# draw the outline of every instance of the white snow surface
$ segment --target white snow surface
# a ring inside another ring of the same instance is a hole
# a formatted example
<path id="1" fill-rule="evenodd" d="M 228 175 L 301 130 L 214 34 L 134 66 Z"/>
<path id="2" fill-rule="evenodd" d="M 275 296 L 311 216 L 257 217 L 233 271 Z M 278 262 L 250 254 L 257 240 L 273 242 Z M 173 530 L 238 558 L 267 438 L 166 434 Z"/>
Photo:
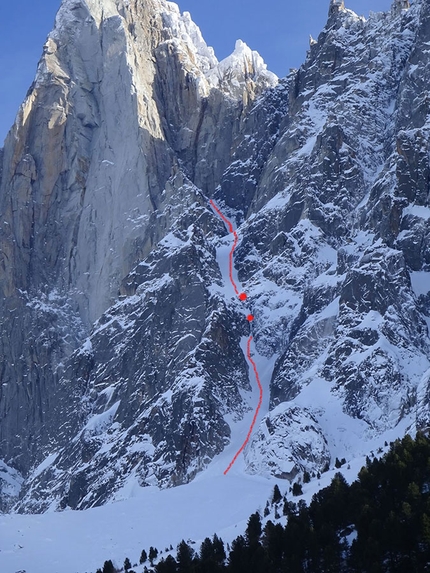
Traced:
<path id="1" fill-rule="evenodd" d="M 38 465 L 34 471 L 33 470 L 32 477 L 34 478 L 40 475 L 42 472 L 53 464 L 58 456 L 58 454 L 57 453 L 53 453 L 48 456 Z"/>
<path id="2" fill-rule="evenodd" d="M 227 544 L 244 532 L 249 515 L 258 509 L 261 513 L 277 482 L 283 494 L 289 489 L 289 483 L 270 478 L 246 474 L 240 461 L 225 477 L 222 472 L 230 461 L 232 448 L 228 448 L 221 455 L 215 458 L 210 467 L 189 484 L 170 489 L 159 490 L 154 487 L 141 488 L 136 481 L 128 484 L 129 499 L 84 511 L 49 512 L 41 515 L 0 515 L 0 571 L 7 573 L 22 571 L 29 573 L 94 573 L 108 559 L 112 559 L 115 565 L 121 566 L 127 555 L 133 564 L 137 563 L 142 549 L 148 550 L 151 545 L 162 551 L 172 545 L 175 553 L 177 544 L 184 538 L 197 550 L 204 538 L 216 532 Z M 394 430 L 369 441 L 362 441 L 360 422 L 342 415 L 339 419 L 325 419 L 327 425 L 345 427 L 335 451 L 340 457 L 348 454 L 349 446 L 359 446 L 347 469 L 346 465 L 340 469 L 350 483 L 355 479 L 358 471 L 365 463 L 365 454 L 371 449 L 381 452 L 384 448 L 384 440 L 390 441 L 404 435 L 407 425 L 406 420 Z M 328 485 L 337 470 L 333 469 L 303 486 L 303 499 L 308 502 L 319 489 Z M 136 573 L 142 573 L 143 566 L 133 566 Z M 317 390 L 309 387 L 309 396 Z M 291 501 L 299 501 L 287 494 Z M 285 517 L 278 521 L 285 524 Z"/>
<path id="3" fill-rule="evenodd" d="M 430 219 L 430 207 L 423 206 L 419 205 L 408 205 L 407 207 L 403 209 L 403 216 L 410 215 L 427 220 Z"/>
<path id="4" fill-rule="evenodd" d="M 185 12 L 181 15 L 178 5 L 172 2 L 161 2 L 162 9 L 162 13 L 165 25 L 171 29 L 173 36 L 177 38 L 186 45 L 193 54 L 195 59 L 198 63 L 201 70 L 206 72 L 216 66 L 218 62 L 212 47 L 208 47 L 202 36 L 200 29 L 192 20 L 189 12 Z"/>
<path id="5" fill-rule="evenodd" d="M 163 551 L 172 544 L 174 548 L 182 539 L 195 541 L 198 549 L 200 541 L 216 532 L 226 541 L 232 540 L 244 530 L 249 514 L 262 507 L 273 489 L 274 481 L 258 477 L 233 474 L 226 476 L 210 470 L 190 484 L 167 490 L 159 490 L 153 487 L 141 488 L 136 483 L 130 489 L 131 499 L 84 511 L 53 512 L 40 515 L 0 515 L 0 570 L 4 573 L 12 573 L 23 570 L 29 573 L 93 573 L 108 559 L 112 559 L 119 567 L 122 563 L 127 555 L 133 563 L 137 563 L 142 549 L 148 550 L 151 545 Z"/>
<path id="6" fill-rule="evenodd" d="M 240 39 L 236 41 L 235 48 L 232 54 L 224 59 L 216 66 L 206 73 L 206 77 L 211 85 L 215 87 L 221 87 L 224 79 L 228 78 L 229 89 L 232 94 L 236 92 L 236 88 L 240 93 L 243 89 L 243 81 L 242 74 L 249 75 L 259 84 L 266 84 L 267 87 L 274 87 L 278 82 L 277 76 L 273 73 L 267 70 L 267 66 L 259 53 L 250 49 L 245 42 Z"/>

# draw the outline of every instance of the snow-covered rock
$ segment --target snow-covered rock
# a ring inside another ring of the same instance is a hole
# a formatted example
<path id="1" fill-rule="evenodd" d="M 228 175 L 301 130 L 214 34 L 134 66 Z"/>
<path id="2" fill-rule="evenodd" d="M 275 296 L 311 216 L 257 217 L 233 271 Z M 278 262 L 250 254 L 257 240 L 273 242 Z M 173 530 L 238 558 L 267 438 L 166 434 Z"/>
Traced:
<path id="1" fill-rule="evenodd" d="M 246 459 L 250 472 L 260 475 L 272 476 L 292 481 L 297 475 L 307 471 L 323 471 L 330 465 L 331 457 L 327 442 L 317 421 L 308 410 L 285 403 L 273 409 L 262 421 L 258 430 L 255 434 L 246 455 Z"/>
<path id="2" fill-rule="evenodd" d="M 236 99 L 242 97 L 245 106 L 255 98 L 255 92 L 259 92 L 263 89 L 276 86 L 278 82 L 277 76 L 271 72 L 268 71 L 263 59 L 257 52 L 253 51 L 241 40 L 237 40 L 235 47 L 234 52 L 209 71 L 206 76 L 210 84 L 215 87 L 221 89 Z"/>
<path id="3" fill-rule="evenodd" d="M 217 460 L 243 443 L 243 424 L 256 406 L 253 375 L 245 358 L 243 340 L 252 333 L 265 393 L 255 431 L 238 466 L 252 473 L 290 478 L 304 470 L 315 473 L 339 456 L 351 462 L 391 436 L 429 427 L 430 315 L 430 252 L 429 151 L 430 9 L 426 1 L 395 2 L 391 11 L 361 18 L 337 0 L 331 0 L 327 25 L 311 46 L 303 66 L 279 82 L 256 53 L 239 40 L 232 55 L 219 63 L 188 14 L 165 0 L 143 2 L 64 0 L 31 88 L 0 155 L 0 317 L 1 323 L 0 456 L 8 468 L 9 489 L 2 506 L 15 502 L 20 511 L 91 507 L 125 496 L 129 484 L 165 487 L 187 483 L 203 471 L 225 471 Z M 234 277 L 248 296 L 246 309 L 256 317 L 251 326 L 229 285 L 228 250 L 233 238 L 209 204 L 212 197 L 236 227 L 239 241 L 234 260 Z"/>

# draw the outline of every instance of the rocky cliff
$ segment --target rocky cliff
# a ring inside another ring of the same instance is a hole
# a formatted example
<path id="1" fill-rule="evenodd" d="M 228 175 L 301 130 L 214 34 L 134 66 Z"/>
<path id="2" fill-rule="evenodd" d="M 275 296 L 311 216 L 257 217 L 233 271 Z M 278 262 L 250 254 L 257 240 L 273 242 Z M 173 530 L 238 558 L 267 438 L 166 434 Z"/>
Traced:
<path id="1" fill-rule="evenodd" d="M 231 238 L 207 201 L 213 197 L 236 223 L 240 241 L 234 263 L 254 317 L 255 357 L 264 370 L 267 405 L 245 454 L 247 471 L 291 479 L 302 471 L 320 471 L 338 455 L 350 460 L 386 438 L 429 426 L 430 316 L 428 85 L 430 78 L 430 8 L 424 0 L 410 4 L 396 0 L 390 11 L 363 18 L 332 0 L 326 27 L 311 45 L 304 65 L 281 82 L 267 70 L 261 57 L 238 40 L 233 54 L 219 63 L 188 14 L 165 0 L 64 0 L 44 49 L 36 77 L 1 153 L 0 301 L 1 333 L 0 440 L 2 505 L 25 511 L 87 507 L 111 500 L 132 480 L 144 485 L 174 486 L 191 480 L 233 441 L 234 428 L 253 407 L 252 382 L 242 348 L 249 329 L 238 300 L 228 291 L 222 265 Z"/>

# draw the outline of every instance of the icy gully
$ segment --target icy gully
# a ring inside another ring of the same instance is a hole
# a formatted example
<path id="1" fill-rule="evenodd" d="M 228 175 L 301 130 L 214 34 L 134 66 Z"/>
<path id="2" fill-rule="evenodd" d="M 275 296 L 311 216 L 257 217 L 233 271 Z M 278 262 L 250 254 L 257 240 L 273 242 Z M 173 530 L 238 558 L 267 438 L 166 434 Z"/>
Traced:
<path id="1" fill-rule="evenodd" d="M 249 429 L 246 437 L 243 443 L 225 470 L 223 475 L 226 475 L 232 467 L 248 443 L 253 431 L 262 404 L 263 396 L 263 390 L 256 365 L 251 355 L 251 343 L 253 339 L 252 335 L 250 335 L 247 342 L 247 350 L 246 355 L 247 359 L 254 371 L 259 390 L 259 400 Z M 229 278 L 236 294 L 241 301 L 245 301 L 248 296 L 244 293 L 239 291 L 233 277 L 233 260 L 234 254 L 238 241 L 238 235 L 231 222 L 221 211 L 216 205 L 214 201 L 210 200 L 210 204 L 219 217 L 223 220 L 230 234 L 233 234 L 233 244 L 229 256 Z M 247 314 L 247 320 L 251 323 L 254 317 L 250 314 Z"/>

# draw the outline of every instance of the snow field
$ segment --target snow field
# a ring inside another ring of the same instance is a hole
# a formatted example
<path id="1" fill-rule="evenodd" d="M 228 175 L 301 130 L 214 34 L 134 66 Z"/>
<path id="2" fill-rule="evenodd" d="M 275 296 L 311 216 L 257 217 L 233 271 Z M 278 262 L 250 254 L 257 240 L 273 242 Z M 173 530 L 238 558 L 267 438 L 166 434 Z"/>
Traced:
<path id="1" fill-rule="evenodd" d="M 182 539 L 195 541 L 198 549 L 205 536 L 212 536 L 215 532 L 228 542 L 244 531 L 249 515 L 261 507 L 270 495 L 275 482 L 261 477 L 240 475 L 233 472 L 227 476 L 217 474 L 213 471 L 200 476 L 190 484 L 166 490 L 154 488 L 141 488 L 136 484 L 133 497 L 127 500 L 84 511 L 53 512 L 40 515 L 0 515 L 0 572 L 7 573 L 22 571 L 29 573 L 93 573 L 108 559 L 121 566 L 127 555 L 133 564 L 138 561 L 142 549 L 148 550 L 151 545 L 162 551 L 171 544 L 175 547 Z M 226 457 L 218 467 L 223 468 L 227 462 Z"/>

